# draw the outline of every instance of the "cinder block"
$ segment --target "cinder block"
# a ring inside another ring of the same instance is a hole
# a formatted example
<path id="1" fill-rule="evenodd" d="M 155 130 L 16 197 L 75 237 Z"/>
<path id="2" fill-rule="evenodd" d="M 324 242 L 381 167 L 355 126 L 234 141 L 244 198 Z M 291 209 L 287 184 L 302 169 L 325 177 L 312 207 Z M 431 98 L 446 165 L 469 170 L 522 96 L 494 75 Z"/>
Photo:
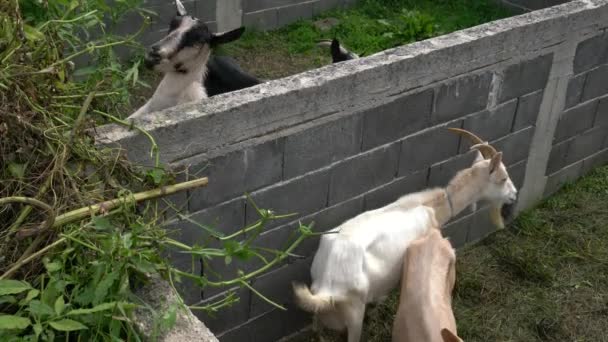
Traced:
<path id="1" fill-rule="evenodd" d="M 553 142 L 554 144 L 581 133 L 592 127 L 597 108 L 598 101 L 593 100 L 587 103 L 576 106 L 562 113 L 558 122 Z"/>
<path id="2" fill-rule="evenodd" d="M 354 157 L 334 166 L 331 171 L 331 177 L 329 195 L 329 206 L 346 200 L 381 185 L 389 182 L 395 177 L 397 170 L 399 158 L 399 144 L 397 143 L 391 145 L 378 148 Z"/>
<path id="3" fill-rule="evenodd" d="M 458 153 L 460 137 L 446 129 L 448 127 L 462 128 L 462 120 L 458 120 L 453 122 L 433 128 L 411 136 L 402 141 L 399 165 L 399 176 L 404 176 L 412 172 L 424 169 L 430 165 L 446 159 Z"/>
<path id="4" fill-rule="evenodd" d="M 428 179 L 428 187 L 435 187 L 439 186 L 442 187 L 446 186 L 456 173 L 461 170 L 469 167 L 472 165 L 476 155 L 476 151 L 471 151 L 465 154 L 459 155 L 446 161 L 431 166 Z"/>
<path id="5" fill-rule="evenodd" d="M 292 23 L 302 19 L 308 19 L 313 17 L 313 11 L 314 1 L 309 1 L 296 4 L 277 8 L 278 14 L 278 23 L 279 27 L 285 26 Z"/>
<path id="6" fill-rule="evenodd" d="M 361 143 L 362 115 L 353 115 L 348 117 L 339 119 L 289 136 L 285 138 L 284 176 L 286 180 L 309 171 L 317 169 L 356 154 L 360 151 Z"/>
<path id="7" fill-rule="evenodd" d="M 222 342 L 251 342 L 251 334 L 247 325 L 247 323 L 244 323 L 228 330 L 221 334 L 215 336 Z"/>
<path id="8" fill-rule="evenodd" d="M 573 76 L 569 81 L 567 90 L 565 108 L 567 109 L 572 107 L 580 103 L 582 97 L 584 84 L 586 79 L 587 75 L 586 73 L 575 76 Z"/>
<path id="9" fill-rule="evenodd" d="M 298 218 L 320 210 L 326 206 L 328 193 L 329 175 L 329 170 L 322 170 L 288 181 L 277 184 L 265 189 L 256 192 L 251 195 L 254 202 L 258 207 L 272 210 L 277 214 L 286 214 L 297 213 L 297 216 L 292 217 L 288 220 L 293 220 Z M 246 210 L 246 222 L 249 223 L 256 221 L 259 217 L 248 202 Z M 287 222 L 286 219 L 269 222 L 267 228 L 276 227 Z"/>
<path id="10" fill-rule="evenodd" d="M 607 127 L 608 125 L 608 97 L 605 97 L 599 100 L 599 101 L 593 126 L 596 127 Z"/>
<path id="11" fill-rule="evenodd" d="M 318 15 L 326 11 L 337 8 L 342 4 L 342 0 L 318 0 L 314 5 L 313 9 L 313 13 L 314 15 Z"/>
<path id="12" fill-rule="evenodd" d="M 562 168 L 567 165 L 566 161 L 569 148 L 570 150 L 570 145 L 575 138 L 572 138 L 553 145 L 550 154 L 547 166 L 546 175 L 549 175 L 554 173 Z"/>
<path id="13" fill-rule="evenodd" d="M 515 120 L 513 124 L 513 131 L 517 131 L 526 127 L 535 125 L 539 112 L 543 96 L 544 90 L 542 89 L 533 93 L 525 95 L 519 98 Z"/>
<path id="14" fill-rule="evenodd" d="M 588 72 L 582 96 L 582 101 L 586 101 L 603 95 L 608 93 L 608 65 L 603 65 L 595 69 Z"/>
<path id="15" fill-rule="evenodd" d="M 511 134 L 500 139 L 492 142 L 492 145 L 499 151 L 503 151 L 503 163 L 507 166 L 512 165 L 528 157 L 531 143 L 535 128 L 534 127 L 530 127 Z"/>
<path id="16" fill-rule="evenodd" d="M 414 173 L 407 176 L 396 179 L 389 183 L 371 191 L 365 194 L 365 210 L 367 211 L 379 208 L 389 204 L 395 201 L 402 196 L 424 189 L 426 187 L 427 179 L 427 169 Z"/>
<path id="17" fill-rule="evenodd" d="M 286 336 L 296 332 L 312 324 L 311 315 L 300 310 L 292 306 L 288 306 L 286 311 L 276 309 L 253 319 L 248 322 L 247 327 L 250 334 L 250 342 L 262 342 L 277 341 Z"/>
<path id="18" fill-rule="evenodd" d="M 579 161 L 564 168 L 549 176 L 548 176 L 543 196 L 547 197 L 553 194 L 559 190 L 565 183 L 572 182 L 579 178 L 582 172 L 583 161 Z"/>
<path id="19" fill-rule="evenodd" d="M 489 207 L 479 210 L 472 215 L 472 220 L 467 237 L 467 243 L 473 243 L 478 241 L 484 238 L 490 234 L 496 231 L 497 229 L 491 222 L 489 214 Z"/>
<path id="20" fill-rule="evenodd" d="M 601 64 L 608 62 L 608 33 L 603 33 L 603 34 L 592 37 L 579 43 L 577 47 L 573 67 L 574 73 L 577 74 L 593 68 Z"/>
<path id="21" fill-rule="evenodd" d="M 293 300 L 292 282 L 300 282 L 308 285 L 311 281 L 310 276 L 310 269 L 312 262 L 312 258 L 307 258 L 282 267 L 278 269 L 259 277 L 253 281 L 253 288 L 269 299 L 280 305 L 285 306 L 294 303 Z M 276 308 L 258 296 L 254 294 L 251 301 L 250 316 L 255 317 L 274 309 Z"/>
<path id="22" fill-rule="evenodd" d="M 571 164 L 587 157 L 603 149 L 604 141 L 606 137 L 606 131 L 601 126 L 590 130 L 574 138 L 571 143 L 567 154 L 566 164 Z"/>
<path id="23" fill-rule="evenodd" d="M 297 4 L 304 0 L 244 0 L 242 6 L 244 11 L 247 12 L 257 11 L 271 8 L 292 5 Z"/>
<path id="24" fill-rule="evenodd" d="M 217 1 L 209 0 L 202 1 L 195 1 L 196 9 L 196 17 L 206 22 L 209 21 L 216 21 L 216 7 Z"/>
<path id="25" fill-rule="evenodd" d="M 512 127 L 516 109 L 518 108 L 517 99 L 514 99 L 491 110 L 485 110 L 479 113 L 467 117 L 464 121 L 463 128 L 472 132 L 484 139 L 490 141 L 497 139 L 510 133 Z M 470 147 L 469 144 L 461 144 L 460 149 L 461 152 L 467 151 Z"/>
<path id="26" fill-rule="evenodd" d="M 522 188 L 525 177 L 527 162 L 527 160 L 523 160 L 521 161 L 516 163 L 508 167 L 507 170 L 509 174 L 510 179 L 511 179 L 518 191 Z"/>
<path id="27" fill-rule="evenodd" d="M 442 228 L 442 235 L 448 238 L 454 248 L 458 248 L 462 247 L 466 244 L 468 232 L 473 221 L 473 213 L 450 222 Z"/>
<path id="28" fill-rule="evenodd" d="M 380 145 L 394 141 L 425 128 L 429 126 L 432 107 L 433 93 L 433 88 L 428 90 L 418 93 L 401 97 L 387 104 L 368 110 L 364 115 L 363 138 L 363 150 L 367 150 Z"/>
<path id="29" fill-rule="evenodd" d="M 544 88 L 547 82 L 553 61 L 553 54 L 551 53 L 529 60 L 516 64 L 507 67 L 504 73 L 504 77 L 498 98 L 499 104 L 507 100 L 527 94 L 535 91 Z"/>
<path id="30" fill-rule="evenodd" d="M 258 189 L 264 186 L 278 182 L 282 177 L 282 168 L 284 140 L 278 139 L 237 151 L 209 160 L 196 157 L 179 162 L 178 164 L 189 166 L 189 175 L 209 176 L 209 185 L 203 188 L 196 189 L 191 192 L 190 206 L 189 210 L 192 212 L 207 208 L 213 205 Z"/>
<path id="31" fill-rule="evenodd" d="M 304 224 L 310 224 L 312 221 L 314 224 L 312 228 L 314 232 L 324 232 L 337 227 L 349 219 L 354 217 L 363 212 L 364 196 L 359 196 L 357 197 L 325 209 L 322 211 L 309 216 L 300 221 Z M 314 255 L 318 247 L 320 236 L 317 235 L 306 239 L 294 250 L 295 254 L 306 257 Z M 299 223 L 295 223 L 294 227 Z"/>
<path id="32" fill-rule="evenodd" d="M 608 148 L 598 152 L 590 156 L 584 160 L 582 168 L 582 175 L 586 174 L 593 170 L 594 168 L 608 164 Z"/>
<path id="33" fill-rule="evenodd" d="M 435 102 L 435 111 L 433 114 L 433 122 L 438 123 L 448 121 L 459 117 L 465 114 L 474 113 L 482 110 L 486 108 L 490 84 L 492 80 L 492 72 L 488 72 L 481 74 L 477 74 L 465 76 L 454 81 L 441 85 L 437 91 Z"/>
<path id="34" fill-rule="evenodd" d="M 249 309 L 251 298 L 251 291 L 246 288 L 238 288 L 233 290 L 235 291 L 239 301 L 231 306 L 225 307 L 218 311 L 212 314 L 202 310 L 193 310 L 194 313 L 214 334 L 219 335 L 223 332 L 228 330 L 233 327 L 246 322 L 249 318 Z M 200 302 L 198 305 L 202 306 L 217 302 L 223 298 L 228 292 L 228 291 Z"/>
<path id="35" fill-rule="evenodd" d="M 243 25 L 246 27 L 250 27 L 261 30 L 270 30 L 275 29 L 279 27 L 278 22 L 278 12 L 276 8 L 271 8 L 271 9 L 245 13 L 243 16 Z"/>
<path id="36" fill-rule="evenodd" d="M 193 224 L 185 220 L 183 221 L 175 221 L 168 223 L 165 227 L 169 237 L 186 244 L 192 246 L 198 243 L 200 244 L 204 242 L 204 236 L 200 234 L 200 230 Z M 182 271 L 198 275 L 202 275 L 202 269 L 200 259 L 189 254 L 183 253 L 179 248 L 173 248 L 166 251 L 166 255 L 170 259 L 172 266 Z M 181 281 L 175 283 L 176 288 L 182 297 L 186 304 L 191 305 L 198 302 L 202 299 L 202 289 L 194 281 L 187 278 L 182 278 Z"/>

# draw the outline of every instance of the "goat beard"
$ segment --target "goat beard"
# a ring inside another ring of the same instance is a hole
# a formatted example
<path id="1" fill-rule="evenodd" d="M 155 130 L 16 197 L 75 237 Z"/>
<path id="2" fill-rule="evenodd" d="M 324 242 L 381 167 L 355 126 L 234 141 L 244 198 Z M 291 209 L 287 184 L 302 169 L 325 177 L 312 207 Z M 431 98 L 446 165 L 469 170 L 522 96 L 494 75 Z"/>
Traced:
<path id="1" fill-rule="evenodd" d="M 492 205 L 490 208 L 490 218 L 492 223 L 499 229 L 505 228 L 505 223 L 503 222 L 510 220 L 514 212 L 515 204 L 502 203 L 500 204 Z"/>

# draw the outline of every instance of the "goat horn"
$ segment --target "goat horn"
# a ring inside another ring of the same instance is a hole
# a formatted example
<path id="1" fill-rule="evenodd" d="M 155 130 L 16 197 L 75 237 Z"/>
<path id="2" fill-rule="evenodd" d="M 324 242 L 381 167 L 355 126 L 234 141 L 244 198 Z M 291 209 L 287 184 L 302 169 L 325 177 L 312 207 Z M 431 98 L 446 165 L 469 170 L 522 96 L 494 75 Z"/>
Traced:
<path id="1" fill-rule="evenodd" d="M 497 152 L 494 147 L 486 143 L 480 143 L 482 144 L 477 144 L 472 146 L 471 149 L 476 149 L 481 152 L 481 153 L 485 159 L 489 159 L 493 157 Z"/>
<path id="2" fill-rule="evenodd" d="M 465 136 L 474 144 L 484 144 L 485 142 L 480 138 L 474 134 L 466 130 L 458 128 L 454 128 L 450 127 L 451 128 L 447 128 L 447 129 L 460 135 Z"/>

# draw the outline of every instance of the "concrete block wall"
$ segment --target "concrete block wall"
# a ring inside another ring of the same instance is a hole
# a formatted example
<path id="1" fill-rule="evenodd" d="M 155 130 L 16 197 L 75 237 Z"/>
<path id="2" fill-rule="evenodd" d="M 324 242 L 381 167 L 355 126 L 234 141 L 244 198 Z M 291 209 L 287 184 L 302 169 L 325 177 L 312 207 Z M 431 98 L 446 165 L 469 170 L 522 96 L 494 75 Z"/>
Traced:
<path id="1" fill-rule="evenodd" d="M 499 2 L 517 11 L 525 12 L 526 11 L 531 11 L 545 8 L 565 3 L 572 0 L 499 0 Z"/>
<path id="2" fill-rule="evenodd" d="M 471 164 L 474 155 L 467 151 L 469 144 L 444 129 L 448 126 L 469 128 L 502 150 L 511 177 L 519 189 L 518 210 L 527 209 L 560 187 L 562 180 L 574 179 L 594 166 L 606 163 L 606 70 L 608 47 L 605 30 L 608 25 L 608 0 L 580 0 L 396 48 L 357 60 L 331 65 L 247 89 L 159 112 L 154 119 L 137 123 L 151 133 L 161 148 L 161 161 L 179 170 L 187 170 L 189 176 L 209 176 L 209 186 L 174 198 L 190 218 L 230 234 L 256 219 L 255 213 L 242 195 L 249 193 L 258 206 L 282 213 L 299 213 L 292 218 L 270 224 L 254 245 L 282 249 L 300 222 L 315 222 L 316 231 L 325 231 L 364 211 L 383 206 L 404 194 L 430 186 L 444 185 L 459 170 Z M 199 317 L 223 341 L 274 341 L 310 325 L 310 316 L 293 307 L 290 285 L 293 280 L 309 282 L 309 268 L 319 239 L 310 239 L 295 251 L 304 258 L 292 258 L 253 279 L 249 286 L 288 308 L 286 313 L 265 303 L 247 288 L 237 289 L 241 302 L 212 316 L 200 313 Z M 97 128 L 99 142 L 113 148 L 122 148 L 131 161 L 149 166 L 149 140 L 136 132 L 111 125 Z M 456 247 L 476 241 L 493 231 L 484 205 L 475 212 L 465 210 L 443 228 Z M 261 263 L 236 261 L 227 266 L 220 260 L 203 264 L 174 254 L 175 266 L 198 272 L 214 280 L 257 268 Z M 209 240 L 205 232 L 189 221 L 169 221 L 169 232 L 191 245 Z M 185 281 L 179 287 L 188 302 L 203 304 L 223 297 L 227 289 L 201 289 Z"/>

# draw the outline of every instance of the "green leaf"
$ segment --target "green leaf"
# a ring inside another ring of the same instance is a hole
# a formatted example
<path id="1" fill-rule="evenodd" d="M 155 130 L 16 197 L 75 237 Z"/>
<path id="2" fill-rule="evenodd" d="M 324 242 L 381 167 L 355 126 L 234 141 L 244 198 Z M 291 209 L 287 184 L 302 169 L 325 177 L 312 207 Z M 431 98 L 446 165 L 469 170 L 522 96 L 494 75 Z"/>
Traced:
<path id="1" fill-rule="evenodd" d="M 29 25 L 25 24 L 24 25 L 23 27 L 26 39 L 32 41 L 40 40 L 45 38 L 44 34 L 35 28 Z"/>
<path id="2" fill-rule="evenodd" d="M 119 303 L 117 302 L 109 302 L 107 303 L 103 303 L 96 306 L 92 308 L 84 309 L 79 309 L 71 310 L 65 314 L 69 316 L 74 315 L 78 315 L 89 314 L 112 309 Z"/>
<path id="3" fill-rule="evenodd" d="M 97 69 L 96 66 L 89 66 L 81 68 L 80 68 L 74 71 L 73 76 L 77 77 L 82 76 L 86 76 L 95 73 Z"/>
<path id="4" fill-rule="evenodd" d="M 98 303 L 102 301 L 107 295 L 108 291 L 119 277 L 119 272 L 113 271 L 108 274 L 100 281 L 95 290 L 93 303 Z"/>
<path id="5" fill-rule="evenodd" d="M 132 235 L 131 233 L 127 233 L 122 235 L 122 240 L 124 248 L 129 249 L 131 248 L 133 243 L 132 239 Z"/>
<path id="6" fill-rule="evenodd" d="M 23 292 L 27 290 L 31 289 L 31 287 L 27 282 L 8 279 L 4 279 L 6 280 L 0 280 L 0 296 L 8 294 L 14 294 Z"/>
<path id="7" fill-rule="evenodd" d="M 25 164 L 21 164 L 12 162 L 8 164 L 8 170 L 12 177 L 16 178 L 20 180 L 23 179 L 25 172 Z"/>
<path id="8" fill-rule="evenodd" d="M 93 216 L 92 223 L 94 228 L 98 230 L 111 230 L 113 226 L 112 225 L 108 217 L 102 216 L 104 217 L 98 216 L 94 217 Z"/>
<path id="9" fill-rule="evenodd" d="M 87 327 L 81 323 L 73 320 L 67 319 L 61 319 L 63 320 L 49 322 L 49 325 L 56 330 L 61 331 L 71 331 L 87 329 Z"/>
<path id="10" fill-rule="evenodd" d="M 15 297 L 13 296 L 3 296 L 1 297 L 0 298 L 0 304 L 8 303 L 13 304 L 17 303 L 17 301 Z"/>
<path id="11" fill-rule="evenodd" d="M 133 259 L 131 262 L 134 268 L 138 271 L 142 273 L 155 273 L 156 269 L 154 264 L 146 260 Z"/>
<path id="12" fill-rule="evenodd" d="M 43 330 L 41 323 L 37 323 L 33 325 L 33 329 L 36 335 L 36 337 L 39 337 Z"/>
<path id="13" fill-rule="evenodd" d="M 55 302 L 54 306 L 55 312 L 57 315 L 61 315 L 65 307 L 65 302 L 63 298 L 64 297 L 60 295 Z"/>
<path id="14" fill-rule="evenodd" d="M 164 170 L 159 168 L 155 168 L 147 172 L 147 175 L 152 178 L 153 181 L 155 185 L 159 185 L 161 182 L 165 174 L 165 172 Z"/>
<path id="15" fill-rule="evenodd" d="M 58 262 L 47 262 L 43 265 L 45 265 L 45 267 L 49 273 L 52 273 L 62 269 L 62 264 Z"/>
<path id="16" fill-rule="evenodd" d="M 29 291 L 27 295 L 20 303 L 21 306 L 25 306 L 27 304 L 33 299 L 39 295 L 40 291 L 36 289 L 33 289 Z"/>
<path id="17" fill-rule="evenodd" d="M 18 329 L 21 330 L 27 328 L 31 323 L 30 319 L 26 317 L 22 317 L 13 315 L 0 315 L 0 330 Z"/>
<path id="18" fill-rule="evenodd" d="M 51 307 L 44 303 L 38 300 L 32 300 L 29 304 L 28 309 L 30 312 L 36 315 L 43 316 L 45 315 L 50 316 L 54 316 L 55 314 L 54 310 Z"/>
<path id="19" fill-rule="evenodd" d="M 174 303 L 168 309 L 162 317 L 162 319 L 161 324 L 164 329 L 169 329 L 173 327 L 176 321 L 177 311 L 177 305 L 178 304 Z"/>

